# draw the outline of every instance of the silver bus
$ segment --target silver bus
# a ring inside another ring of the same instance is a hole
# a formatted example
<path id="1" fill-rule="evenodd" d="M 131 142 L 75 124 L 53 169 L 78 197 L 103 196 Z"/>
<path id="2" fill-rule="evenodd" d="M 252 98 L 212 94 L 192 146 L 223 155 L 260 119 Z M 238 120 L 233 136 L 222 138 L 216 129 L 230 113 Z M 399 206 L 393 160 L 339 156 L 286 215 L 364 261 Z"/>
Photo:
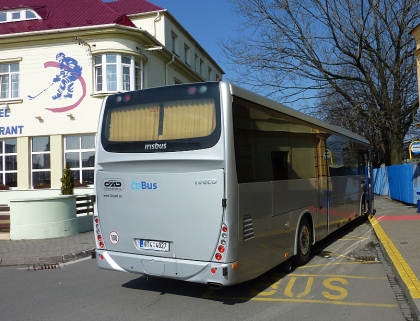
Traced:
<path id="1" fill-rule="evenodd" d="M 364 138 L 347 130 L 326 123 L 229 83 L 222 81 L 175 85 L 115 94 L 104 99 L 99 122 L 95 160 L 95 198 L 94 227 L 96 242 L 96 261 L 99 268 L 208 284 L 214 287 L 231 285 L 253 279 L 288 259 L 298 266 L 309 262 L 312 245 L 351 220 L 368 215 L 372 210 L 373 202 L 369 142 Z"/>

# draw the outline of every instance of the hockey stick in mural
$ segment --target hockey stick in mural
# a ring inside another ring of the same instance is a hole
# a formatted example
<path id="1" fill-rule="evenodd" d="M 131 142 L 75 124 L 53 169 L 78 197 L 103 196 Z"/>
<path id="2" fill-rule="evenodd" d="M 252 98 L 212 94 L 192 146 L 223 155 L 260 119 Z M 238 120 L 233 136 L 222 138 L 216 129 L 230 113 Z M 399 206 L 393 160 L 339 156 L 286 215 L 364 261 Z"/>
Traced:
<path id="1" fill-rule="evenodd" d="M 29 100 L 31 100 L 35 98 L 50 88 L 54 83 L 53 81 L 49 86 L 44 89 L 36 95 L 34 96 L 28 95 Z"/>

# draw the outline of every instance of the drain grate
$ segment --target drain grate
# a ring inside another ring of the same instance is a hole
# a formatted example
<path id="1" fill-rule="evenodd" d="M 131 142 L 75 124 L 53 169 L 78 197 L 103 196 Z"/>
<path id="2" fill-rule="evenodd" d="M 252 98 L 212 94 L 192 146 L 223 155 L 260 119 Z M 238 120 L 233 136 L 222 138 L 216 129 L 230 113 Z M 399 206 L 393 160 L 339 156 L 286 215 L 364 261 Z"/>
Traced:
<path id="1" fill-rule="evenodd" d="M 379 261 L 377 257 L 378 256 L 371 255 L 369 256 L 354 256 L 354 259 L 357 261 L 366 262 L 370 262 Z"/>
<path id="2" fill-rule="evenodd" d="M 54 269 L 61 268 L 61 264 L 59 263 L 52 263 L 46 264 L 47 263 L 43 264 L 35 264 L 32 266 L 33 270 L 37 271 L 38 270 Z M 28 270 L 30 270 L 30 266 L 28 266 Z"/>

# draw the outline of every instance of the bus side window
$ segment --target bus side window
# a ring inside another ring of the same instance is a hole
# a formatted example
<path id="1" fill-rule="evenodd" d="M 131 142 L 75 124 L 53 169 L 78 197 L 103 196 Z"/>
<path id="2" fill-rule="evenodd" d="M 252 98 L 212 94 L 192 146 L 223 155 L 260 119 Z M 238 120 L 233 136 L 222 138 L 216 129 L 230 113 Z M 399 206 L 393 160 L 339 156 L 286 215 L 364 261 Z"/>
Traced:
<path id="1" fill-rule="evenodd" d="M 288 152 L 276 151 L 272 151 L 271 154 L 272 165 L 273 167 L 274 180 L 288 180 Z"/>

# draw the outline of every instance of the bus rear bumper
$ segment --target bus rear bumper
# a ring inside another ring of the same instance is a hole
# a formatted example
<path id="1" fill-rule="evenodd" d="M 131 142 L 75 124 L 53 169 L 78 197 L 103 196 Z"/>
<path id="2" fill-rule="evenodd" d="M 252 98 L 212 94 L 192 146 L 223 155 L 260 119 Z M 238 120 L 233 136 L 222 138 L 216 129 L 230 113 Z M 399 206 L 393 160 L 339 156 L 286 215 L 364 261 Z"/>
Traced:
<path id="1" fill-rule="evenodd" d="M 208 284 L 216 284 L 222 286 L 232 285 L 237 283 L 237 275 L 235 267 L 235 262 L 231 263 L 225 263 L 197 261 L 158 257 L 153 257 L 128 253 L 114 252 L 100 249 L 96 249 L 96 262 L 98 267 L 103 269 L 126 272 L 134 273 L 193 282 Z"/>

